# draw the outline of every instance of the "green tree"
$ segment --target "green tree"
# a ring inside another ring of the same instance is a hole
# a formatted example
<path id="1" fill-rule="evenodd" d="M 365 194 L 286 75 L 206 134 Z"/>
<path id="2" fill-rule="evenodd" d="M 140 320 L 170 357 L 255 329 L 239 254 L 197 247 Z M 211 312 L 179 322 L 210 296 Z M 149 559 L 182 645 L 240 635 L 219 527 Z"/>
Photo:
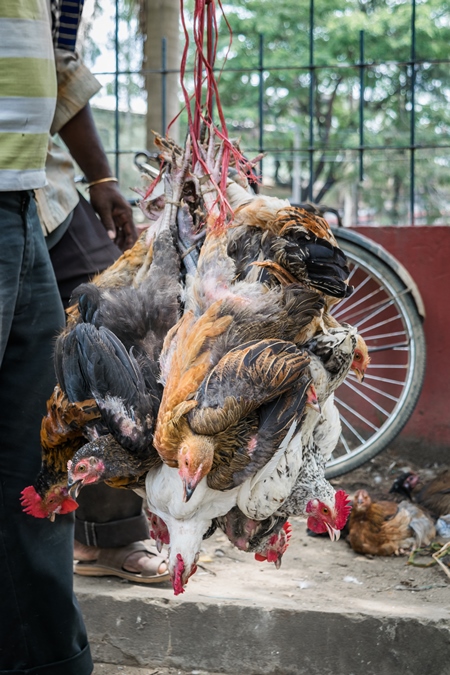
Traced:
<path id="1" fill-rule="evenodd" d="M 233 31 L 233 43 L 220 83 L 221 98 L 231 130 L 240 134 L 245 151 L 258 149 L 258 100 L 259 92 L 258 53 L 260 33 L 264 38 L 264 145 L 268 150 L 274 176 L 280 183 L 292 183 L 296 157 L 301 159 L 301 200 L 311 194 L 315 201 L 337 199 L 342 202 L 346 194 L 358 191 L 363 204 L 385 222 L 396 222 L 407 217 L 409 185 L 409 153 L 395 146 L 409 146 L 411 135 L 411 0 L 316 0 L 314 19 L 313 129 L 315 146 L 312 187 L 310 181 L 308 148 L 310 128 L 309 0 L 253 0 L 227 0 L 225 10 Z M 450 34 L 448 1 L 429 0 L 416 3 L 416 58 L 425 61 L 415 66 L 415 125 L 417 145 L 432 146 L 445 137 L 449 122 L 449 82 L 447 54 Z M 437 149 L 416 150 L 417 207 L 425 209 L 434 219 L 448 201 L 448 182 L 445 157 Z M 381 148 L 365 155 L 365 180 L 359 184 L 358 171 L 360 71 L 360 31 L 364 31 L 364 85 L 364 144 Z M 219 53 L 223 58 L 227 49 L 227 32 L 222 21 Z"/>

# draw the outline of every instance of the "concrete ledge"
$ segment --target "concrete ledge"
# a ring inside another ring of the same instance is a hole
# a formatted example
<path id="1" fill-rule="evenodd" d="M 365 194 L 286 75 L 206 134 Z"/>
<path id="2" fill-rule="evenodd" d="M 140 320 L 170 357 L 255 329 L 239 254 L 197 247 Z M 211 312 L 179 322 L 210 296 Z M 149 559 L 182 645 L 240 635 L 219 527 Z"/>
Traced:
<path id="1" fill-rule="evenodd" d="M 238 673 L 275 675 L 337 675 L 361 673 L 379 675 L 448 675 L 450 671 L 450 622 L 397 617 L 300 610 L 271 609 L 234 605 L 190 602 L 168 603 L 132 598 L 127 599 L 81 592 L 79 596 L 87 623 L 94 660 L 124 665 L 147 666 L 175 666 L 184 670 L 199 669 Z"/>

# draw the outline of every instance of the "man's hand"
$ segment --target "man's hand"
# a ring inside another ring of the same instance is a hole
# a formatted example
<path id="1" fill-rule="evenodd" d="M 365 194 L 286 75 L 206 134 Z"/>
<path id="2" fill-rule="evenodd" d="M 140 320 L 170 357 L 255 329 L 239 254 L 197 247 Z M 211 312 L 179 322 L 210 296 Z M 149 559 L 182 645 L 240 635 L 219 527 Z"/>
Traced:
<path id="1" fill-rule="evenodd" d="M 66 144 L 72 156 L 79 166 L 89 183 L 113 176 L 99 136 L 97 132 L 89 104 L 87 105 L 71 118 L 59 132 L 60 136 Z M 122 251 L 133 246 L 138 237 L 132 218 L 132 209 L 126 200 L 121 194 L 116 183 L 112 182 L 101 182 L 91 186 L 89 194 L 91 204 L 101 220 L 108 234 Z"/>
<path id="2" fill-rule="evenodd" d="M 91 204 L 102 222 L 109 236 L 123 252 L 124 251 L 131 248 L 137 239 L 137 232 L 133 220 L 131 207 L 118 188 L 116 183 L 112 182 L 107 182 L 94 185 L 89 190 Z"/>

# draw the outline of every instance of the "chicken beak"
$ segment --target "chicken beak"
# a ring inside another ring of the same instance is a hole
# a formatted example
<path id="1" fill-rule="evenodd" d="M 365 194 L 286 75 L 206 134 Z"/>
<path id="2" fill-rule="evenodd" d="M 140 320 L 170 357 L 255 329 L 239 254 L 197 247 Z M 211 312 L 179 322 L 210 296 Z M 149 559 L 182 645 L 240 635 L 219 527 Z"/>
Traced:
<path id="1" fill-rule="evenodd" d="M 181 477 L 184 489 L 184 501 L 188 502 L 192 496 L 196 488 L 203 477 L 203 462 L 198 467 L 194 475 L 181 475 Z"/>
<path id="2" fill-rule="evenodd" d="M 196 487 L 196 483 L 184 479 L 183 481 L 184 493 L 184 502 L 188 502 L 192 496 Z"/>
<path id="3" fill-rule="evenodd" d="M 330 537 L 331 541 L 337 541 L 340 539 L 341 531 L 338 529 L 332 527 L 327 523 L 325 523 L 328 533 Z"/>
<path id="4" fill-rule="evenodd" d="M 318 400 L 316 391 L 312 383 L 308 388 L 306 392 L 306 405 L 310 407 L 314 410 L 319 414 L 321 414 L 321 408 Z"/>
<path id="5" fill-rule="evenodd" d="M 76 500 L 80 491 L 82 486 L 82 481 L 78 480 L 67 486 L 69 487 L 68 488 L 68 493 L 70 497 Z"/>
<path id="6" fill-rule="evenodd" d="M 354 368 L 354 373 L 359 382 L 360 383 L 362 383 L 364 381 L 365 375 L 365 371 L 358 368 Z"/>
<path id="7" fill-rule="evenodd" d="M 48 515 L 48 520 L 49 518 L 50 522 L 54 522 L 56 517 L 54 512 L 52 512 Z"/>
<path id="8" fill-rule="evenodd" d="M 308 401 L 306 405 L 313 409 L 314 410 L 319 414 L 321 414 L 321 407 L 318 401 L 314 402 Z"/>

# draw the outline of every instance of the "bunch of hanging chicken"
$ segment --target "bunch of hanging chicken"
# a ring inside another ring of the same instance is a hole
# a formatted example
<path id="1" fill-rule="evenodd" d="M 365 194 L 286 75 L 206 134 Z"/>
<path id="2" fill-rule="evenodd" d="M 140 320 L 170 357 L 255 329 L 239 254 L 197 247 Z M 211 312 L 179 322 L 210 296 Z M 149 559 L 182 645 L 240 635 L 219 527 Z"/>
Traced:
<path id="1" fill-rule="evenodd" d="M 335 491 L 325 477 L 325 466 L 338 441 L 341 429 L 333 394 L 351 369 L 361 379 L 370 360 L 364 341 L 352 326 L 336 322 L 329 310 L 352 292 L 346 260 L 318 206 L 292 207 L 287 200 L 254 194 L 243 172 L 231 167 L 226 176 L 226 192 L 220 195 L 221 153 L 210 140 L 202 166 L 193 165 L 191 152 L 157 136 L 162 163 L 158 188 L 140 203 L 150 223 L 133 248 L 90 283 L 77 287 L 66 327 L 55 343 L 55 365 L 58 381 L 41 428 L 42 468 L 34 484 L 22 492 L 22 506 L 29 515 L 52 518 L 77 508 L 77 493 L 82 486 L 104 480 L 110 486 L 136 490 L 146 501 L 151 533 L 159 546 L 168 545 L 169 565 L 175 595 L 180 593 L 195 570 L 203 539 L 220 527 L 236 547 L 279 566 L 291 535 L 289 516 L 306 515 L 308 528 L 337 540 L 351 509 L 345 491 Z M 220 217 L 220 199 L 225 199 L 229 216 Z"/>

